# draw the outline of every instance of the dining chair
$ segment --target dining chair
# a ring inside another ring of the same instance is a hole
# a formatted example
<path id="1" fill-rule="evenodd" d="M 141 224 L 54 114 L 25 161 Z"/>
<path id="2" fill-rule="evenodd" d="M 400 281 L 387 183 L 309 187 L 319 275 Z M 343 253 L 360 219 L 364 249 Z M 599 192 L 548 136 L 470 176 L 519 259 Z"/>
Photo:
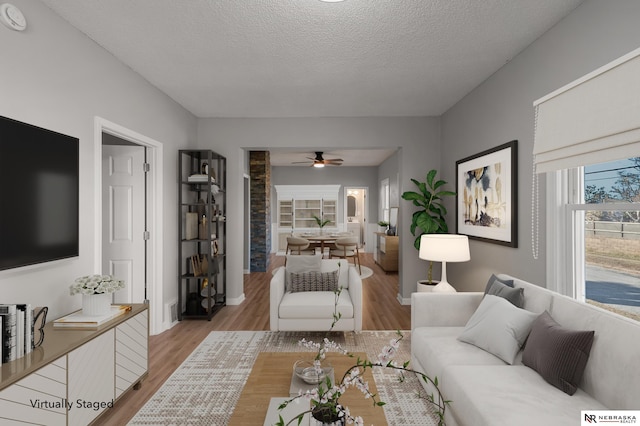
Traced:
<path id="1" fill-rule="evenodd" d="M 349 237 L 342 237 L 337 239 L 334 244 L 335 248 L 330 251 L 330 258 L 340 258 L 344 259 L 353 258 L 354 264 L 358 266 L 359 274 L 361 274 L 361 265 L 359 256 L 358 243 L 358 238 L 353 236 Z"/>
<path id="2" fill-rule="evenodd" d="M 300 255 L 315 255 L 315 248 L 310 249 L 310 241 L 304 238 L 298 237 L 287 237 L 287 245 L 285 254 Z M 285 267 L 286 265 L 286 256 L 285 258 Z"/>

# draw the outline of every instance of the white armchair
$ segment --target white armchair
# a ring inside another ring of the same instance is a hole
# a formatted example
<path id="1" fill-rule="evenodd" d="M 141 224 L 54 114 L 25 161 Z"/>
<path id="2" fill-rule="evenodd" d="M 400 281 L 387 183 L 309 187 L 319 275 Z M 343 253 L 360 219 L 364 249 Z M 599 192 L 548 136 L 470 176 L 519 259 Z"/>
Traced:
<path id="1" fill-rule="evenodd" d="M 280 268 L 272 278 L 270 285 L 270 330 L 275 331 L 328 331 L 332 325 L 335 308 L 335 293 L 331 291 L 317 291 L 291 292 L 285 290 L 285 268 Z M 341 317 L 334 327 L 333 331 L 362 331 L 362 280 L 354 267 L 346 261 L 341 261 L 333 259 L 322 259 L 320 272 L 328 272 L 335 271 L 339 267 L 338 285 L 343 288 L 339 297 L 337 307 Z"/>

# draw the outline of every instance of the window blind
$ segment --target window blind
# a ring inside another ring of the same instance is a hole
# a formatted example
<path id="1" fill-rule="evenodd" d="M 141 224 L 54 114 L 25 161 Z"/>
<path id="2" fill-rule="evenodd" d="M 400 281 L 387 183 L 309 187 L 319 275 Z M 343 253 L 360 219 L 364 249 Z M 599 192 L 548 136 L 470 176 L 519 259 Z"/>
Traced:
<path id="1" fill-rule="evenodd" d="M 640 48 L 567 85 L 534 102 L 535 113 L 534 162 L 536 172 L 540 173 L 633 157 L 640 155 Z"/>

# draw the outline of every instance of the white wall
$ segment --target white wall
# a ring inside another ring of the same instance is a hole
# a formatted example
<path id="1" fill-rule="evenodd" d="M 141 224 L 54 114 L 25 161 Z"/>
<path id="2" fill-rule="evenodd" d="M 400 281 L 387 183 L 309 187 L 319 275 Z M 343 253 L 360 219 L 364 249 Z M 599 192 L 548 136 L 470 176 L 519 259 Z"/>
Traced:
<path id="1" fill-rule="evenodd" d="M 471 262 L 447 265 L 449 281 L 464 290 L 482 290 L 492 272 L 504 272 L 535 283 L 544 284 L 546 263 L 545 236 L 545 179 L 540 179 L 540 259 L 533 260 L 531 245 L 531 186 L 534 116 L 533 101 L 562 86 L 635 49 L 640 46 L 640 2 L 636 0 L 618 0 L 612 1 L 588 0 L 443 115 L 442 120 L 442 157 L 442 170 L 446 181 L 455 182 L 455 161 L 514 139 L 519 141 L 518 231 L 519 247 L 515 249 L 478 241 L 471 241 Z M 449 215 L 450 228 L 455 230 L 454 215 Z M 454 212 L 454 205 L 452 200 L 446 205 Z"/>
<path id="2" fill-rule="evenodd" d="M 30 303 L 35 306 L 50 306 L 49 319 L 56 318 L 80 307 L 80 296 L 69 296 L 68 287 L 76 277 L 100 271 L 100 265 L 94 265 L 94 228 L 100 224 L 95 223 L 94 196 L 94 117 L 98 116 L 163 143 L 164 147 L 164 234 L 154 238 L 164 238 L 164 284 L 164 298 L 169 301 L 177 297 L 177 226 L 177 179 L 176 174 L 178 149 L 195 143 L 197 126 L 195 117 L 52 12 L 40 2 L 29 0 L 12 0 L 22 10 L 29 24 L 25 32 L 14 32 L 0 25 L 0 75 L 4 84 L 0 100 L 0 115 L 76 137 L 80 139 L 80 256 L 74 259 L 0 272 L 0 303 Z M 10 200 L 2 200 L 2 208 L 20 208 L 11 204 Z"/>
<path id="3" fill-rule="evenodd" d="M 440 150 L 439 137 L 439 119 L 432 117 L 364 117 L 360 118 L 302 118 L 280 119 L 198 119 L 198 143 L 200 147 L 213 149 L 228 158 L 228 231 L 230 235 L 243 235 L 242 214 L 244 208 L 242 183 L 245 161 L 244 149 L 291 148 L 308 148 L 323 147 L 327 150 L 344 148 L 402 148 L 397 157 L 400 166 L 399 179 L 401 184 L 400 193 L 408 189 L 412 177 L 421 178 L 430 169 L 439 167 Z M 400 267 L 401 297 L 409 300 L 411 292 L 415 291 L 416 281 L 424 275 L 424 261 L 419 260 L 412 244 L 413 239 L 406 228 L 400 238 Z M 229 240 L 228 277 L 229 298 L 239 298 L 243 295 L 242 256 L 242 238 Z M 412 211 L 401 208 L 399 222 L 410 223 Z"/>

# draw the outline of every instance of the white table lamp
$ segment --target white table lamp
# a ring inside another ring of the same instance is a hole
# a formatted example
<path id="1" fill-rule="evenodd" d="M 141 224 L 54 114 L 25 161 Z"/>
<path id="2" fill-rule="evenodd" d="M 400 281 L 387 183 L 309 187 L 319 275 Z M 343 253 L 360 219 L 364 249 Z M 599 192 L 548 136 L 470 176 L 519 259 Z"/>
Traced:
<path id="1" fill-rule="evenodd" d="M 446 262 L 462 262 L 470 260 L 470 255 L 468 237 L 463 235 L 451 234 L 425 234 L 421 237 L 419 254 L 419 258 L 430 261 L 437 261 L 442 262 L 441 282 L 433 288 L 433 292 L 456 292 L 455 288 L 450 285 L 447 281 L 446 270 Z"/>

